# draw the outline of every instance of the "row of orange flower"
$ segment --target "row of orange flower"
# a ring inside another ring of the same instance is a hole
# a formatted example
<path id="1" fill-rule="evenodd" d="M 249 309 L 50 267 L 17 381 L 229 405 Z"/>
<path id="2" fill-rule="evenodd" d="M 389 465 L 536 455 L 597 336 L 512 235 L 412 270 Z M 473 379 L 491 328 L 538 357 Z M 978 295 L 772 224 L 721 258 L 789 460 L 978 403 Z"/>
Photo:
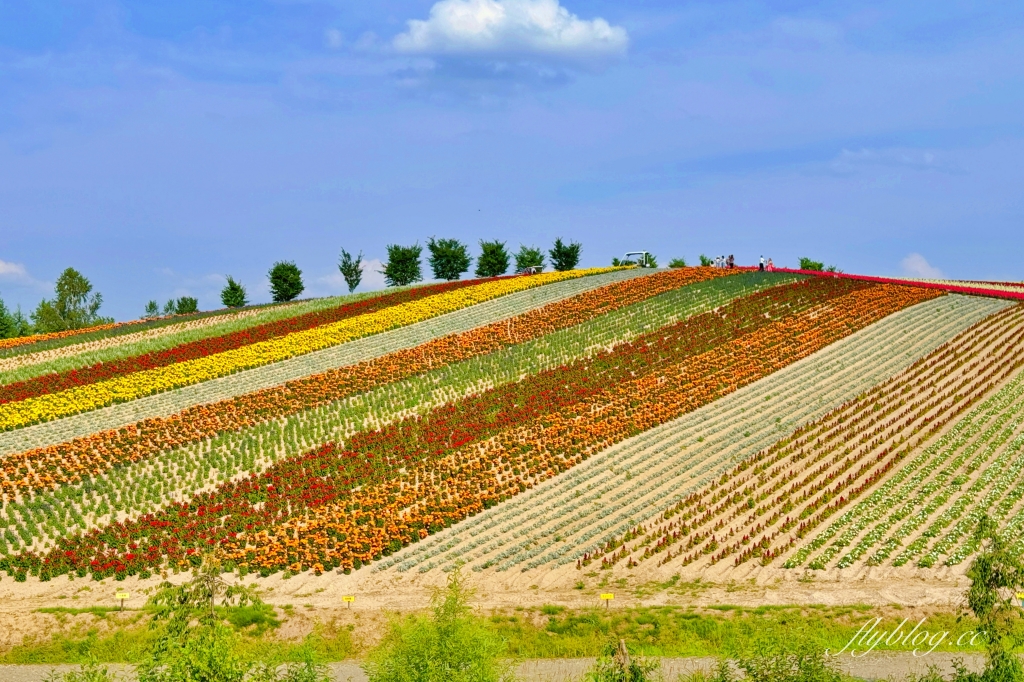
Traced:
<path id="1" fill-rule="evenodd" d="M 683 268 L 606 285 L 509 319 L 450 336 L 364 362 L 215 403 L 196 406 L 165 418 L 151 418 L 119 429 L 109 430 L 64 443 L 10 455 L 0 460 L 0 491 L 4 500 L 29 490 L 54 487 L 102 472 L 116 464 L 140 460 L 158 452 L 309 409 L 395 381 L 531 339 L 590 320 L 602 314 L 698 282 L 726 275 L 731 272 L 709 268 Z"/>
<path id="2" fill-rule="evenodd" d="M 118 576 L 147 571 L 165 561 L 180 562 L 205 547 L 220 545 L 237 566 L 255 570 L 354 568 L 571 466 L 599 449 L 693 409 L 800 358 L 896 310 L 934 296 L 925 290 L 815 279 L 746 297 L 722 309 L 664 328 L 594 358 L 546 372 L 433 411 L 430 415 L 353 436 L 343 450 L 332 445 L 278 464 L 262 474 L 234 482 L 163 511 L 58 542 L 58 547 L 46 556 L 22 555 L 4 563 L 9 571 L 35 570 L 45 577 L 69 571 Z"/>
<path id="3" fill-rule="evenodd" d="M 569 468 L 602 449 L 701 406 L 773 372 L 890 313 L 935 296 L 930 293 L 887 287 L 854 292 L 833 301 L 826 321 L 813 310 L 789 317 L 653 374 L 618 383 L 567 410 L 547 414 L 408 473 L 397 483 L 388 481 L 353 492 L 342 500 L 321 506 L 265 531 L 244 534 L 225 542 L 226 558 L 241 567 L 265 573 L 283 569 L 323 571 L 330 567 L 356 568 L 514 495 Z"/>
<path id="4" fill-rule="evenodd" d="M 634 563 L 660 555 L 662 564 L 675 560 L 684 566 L 702 559 L 714 563 L 733 555 L 736 566 L 754 558 L 766 564 L 786 551 L 795 538 L 801 538 L 885 476 L 909 454 L 916 451 L 919 440 L 910 437 L 923 429 L 932 434 L 972 407 L 996 385 L 1001 384 L 1023 365 L 1020 310 L 1015 307 L 982 321 L 913 365 L 906 373 L 854 399 L 751 458 L 666 510 L 653 526 L 641 528 L 632 534 L 644 536 L 637 542 L 623 547 L 622 539 L 610 541 L 604 551 L 586 557 L 581 566 L 604 555 L 602 567 L 628 557 Z"/>

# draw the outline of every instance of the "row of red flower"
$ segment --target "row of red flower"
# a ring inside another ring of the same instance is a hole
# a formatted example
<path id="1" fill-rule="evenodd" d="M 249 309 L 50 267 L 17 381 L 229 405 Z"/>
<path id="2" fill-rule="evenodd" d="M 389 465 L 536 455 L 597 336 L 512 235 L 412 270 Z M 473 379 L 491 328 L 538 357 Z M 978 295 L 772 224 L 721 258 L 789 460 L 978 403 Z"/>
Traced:
<path id="1" fill-rule="evenodd" d="M 30 490 L 55 487 L 99 473 L 119 463 L 138 461 L 155 453 L 309 409 L 459 361 L 489 353 L 594 319 L 602 314 L 700 281 L 727 276 L 730 271 L 707 268 L 682 268 L 609 284 L 520 315 L 462 333 L 442 337 L 409 349 L 393 352 L 372 360 L 318 374 L 226 400 L 192 407 L 166 418 L 152 418 L 124 428 L 104 431 L 60 444 L 5 456 L 0 467 L 0 499 L 11 499 Z"/>
<path id="2" fill-rule="evenodd" d="M 952 283 L 889 278 L 836 272 L 815 271 L 785 268 L 774 268 L 774 272 L 809 275 L 821 277 L 853 280 L 881 284 L 893 284 L 938 290 L 945 292 L 1024 301 L 1024 291 L 1009 291 L 1002 289 L 970 285 L 957 285 Z M 991 284 L 999 286 L 1018 286 L 1018 283 L 980 282 L 978 284 Z"/>
<path id="3" fill-rule="evenodd" d="M 23 400 L 142 371 L 166 366 L 239 348 L 263 341 L 327 324 L 452 290 L 481 284 L 498 278 L 450 282 L 413 288 L 264 324 L 227 334 L 186 343 L 167 349 L 58 373 L 52 373 L 0 387 L 0 404 Z"/>
<path id="4" fill-rule="evenodd" d="M 259 532 L 328 503 L 343 504 L 354 489 L 373 485 L 398 487 L 404 473 L 440 460 L 470 443 L 476 443 L 549 416 L 569 413 L 611 386 L 644 380 L 731 340 L 747 338 L 779 319 L 872 286 L 841 280 L 816 279 L 768 290 L 733 302 L 715 312 L 700 315 L 656 331 L 593 358 L 542 373 L 435 410 L 425 417 L 408 419 L 377 431 L 357 433 L 343 448 L 331 444 L 278 464 L 259 475 L 228 483 L 187 503 L 174 504 L 160 512 L 110 525 L 82 536 L 63 538 L 47 556 L 25 554 L 0 561 L 0 567 L 16 573 L 31 570 L 46 578 L 71 571 L 101 576 L 147 572 L 166 560 L 179 564 L 193 552 L 233 542 L 239 535 Z M 348 509 L 362 519 L 361 523 L 374 523 L 372 510 Z M 422 520 L 409 527 L 415 532 L 423 530 Z M 384 496 L 381 503 L 393 502 L 396 495 Z"/>

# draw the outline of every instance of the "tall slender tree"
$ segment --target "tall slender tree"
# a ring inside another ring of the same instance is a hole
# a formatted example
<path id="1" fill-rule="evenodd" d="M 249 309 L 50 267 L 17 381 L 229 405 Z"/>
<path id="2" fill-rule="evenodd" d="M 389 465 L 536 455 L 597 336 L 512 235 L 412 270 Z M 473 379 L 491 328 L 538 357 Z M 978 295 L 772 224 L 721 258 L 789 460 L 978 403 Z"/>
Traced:
<path id="1" fill-rule="evenodd" d="M 15 322 L 12 315 L 7 308 L 1 297 L 0 300 L 0 339 L 7 338 L 13 338 L 17 336 Z"/>
<path id="2" fill-rule="evenodd" d="M 339 269 L 348 287 L 350 294 L 360 284 L 362 275 L 362 269 L 363 265 L 362 261 L 363 255 L 361 250 L 354 259 L 351 254 L 344 249 L 341 249 L 341 259 L 339 263 Z"/>
<path id="3" fill-rule="evenodd" d="M 76 270 L 69 267 L 62 272 L 55 286 L 55 298 L 51 300 L 43 300 L 32 314 L 32 319 L 37 332 L 50 332 L 72 330 L 112 321 L 112 318 L 103 318 L 97 313 L 102 304 L 103 298 L 100 293 L 92 293 L 93 287 L 89 280 Z"/>

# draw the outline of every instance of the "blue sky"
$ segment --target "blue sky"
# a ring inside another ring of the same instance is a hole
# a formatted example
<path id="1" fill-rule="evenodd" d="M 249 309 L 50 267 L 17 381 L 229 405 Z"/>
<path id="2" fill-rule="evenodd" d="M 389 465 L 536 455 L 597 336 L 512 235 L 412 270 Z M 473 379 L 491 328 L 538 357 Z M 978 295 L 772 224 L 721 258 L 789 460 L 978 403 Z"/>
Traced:
<path id="1" fill-rule="evenodd" d="M 120 319 L 139 317 L 147 300 L 190 294 L 212 309 L 226 273 L 244 282 L 255 301 L 267 301 L 266 271 L 276 259 L 294 260 L 303 269 L 311 296 L 342 292 L 336 264 L 341 247 L 381 259 L 387 243 L 424 243 L 428 237 L 493 238 L 548 247 L 556 236 L 582 241 L 584 265 L 602 265 L 628 250 L 649 249 L 662 259 L 734 253 L 742 263 L 767 255 L 786 265 L 806 254 L 849 271 L 886 275 L 935 273 L 957 278 L 1024 279 L 1024 3 L 907 2 L 591 2 L 579 0 L 302 1 L 59 2 L 0 0 L 0 298 L 29 310 L 49 292 L 58 273 L 70 264 L 84 273 L 105 296 L 104 312 Z"/>

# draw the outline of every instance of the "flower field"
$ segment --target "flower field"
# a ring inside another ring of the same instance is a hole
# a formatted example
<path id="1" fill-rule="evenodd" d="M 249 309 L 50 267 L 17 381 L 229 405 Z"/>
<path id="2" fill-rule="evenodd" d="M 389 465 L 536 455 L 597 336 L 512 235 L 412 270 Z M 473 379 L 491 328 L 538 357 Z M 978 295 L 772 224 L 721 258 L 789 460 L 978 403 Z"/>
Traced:
<path id="1" fill-rule="evenodd" d="M 88 570 L 102 574 L 145 569 L 156 560 L 133 552 L 113 538 L 140 540 L 164 559 L 176 562 L 212 542 L 229 549 L 239 533 L 290 532 L 287 515 L 305 508 L 333 517 L 340 505 L 351 511 L 353 496 L 377 494 L 376 503 L 394 496 L 374 492 L 374 483 L 395 493 L 412 480 L 414 490 L 454 457 L 465 475 L 440 477 L 453 487 L 463 483 L 477 490 L 460 489 L 450 512 L 457 517 L 509 495 L 586 457 L 593 448 L 615 442 L 724 393 L 777 365 L 782 366 L 888 313 L 935 296 L 927 291 L 820 279 L 773 288 L 738 300 L 716 312 L 695 316 L 579 363 L 536 374 L 516 383 L 448 404 L 421 418 L 410 418 L 375 431 L 357 433 L 341 447 L 329 445 L 278 464 L 256 476 L 229 482 L 188 502 L 170 505 L 163 511 L 58 541 L 58 547 L 41 561 L 43 574 Z M 387 545 L 409 543 L 413 532 L 425 534 L 432 527 L 435 511 L 415 508 L 413 519 L 393 527 Z M 349 568 L 383 551 L 358 552 L 352 544 L 344 544 L 326 561 Z M 473 463 L 460 460 L 460 447 L 485 448 Z M 260 558 L 259 570 L 280 570 L 296 562 L 268 564 Z M 231 555 L 238 565 L 256 568 L 246 554 Z M 387 526 L 383 507 L 372 508 L 372 519 Z M 265 557 L 272 535 L 259 539 L 258 556 Z M 516 451 L 516 466 L 502 463 Z M 315 569 L 308 555 L 297 561 Z M 450 499 L 455 493 L 450 491 L 433 499 Z M 503 464 L 497 475 L 491 464 Z M 487 480 L 470 475 L 475 470 Z M 679 382 L 692 374 L 693 381 Z"/>
<path id="2" fill-rule="evenodd" d="M 788 435 L 801 424 L 812 421 L 919 360 L 966 327 L 1006 307 L 1004 303 L 961 297 L 935 299 L 894 315 L 715 402 L 613 446 L 579 466 L 502 505 L 454 527 L 384 562 L 400 571 L 451 566 L 465 560 L 477 571 L 489 564 L 497 568 L 557 566 L 582 560 L 641 524 L 648 524 L 659 514 L 722 475 L 737 462 L 750 457 Z M 814 380 L 820 376 L 830 376 L 828 383 Z"/>
<path id="3" fill-rule="evenodd" d="M 713 564 L 727 559 L 736 566 L 753 559 L 765 565 L 799 547 L 786 563 L 789 568 L 803 564 L 813 554 L 812 567 L 824 568 L 843 553 L 837 564 L 842 568 L 858 561 L 892 529 L 894 538 L 870 559 L 879 564 L 930 516 L 958 496 L 962 507 L 986 487 L 979 482 L 957 495 L 966 480 L 956 482 L 957 467 L 938 469 L 948 459 L 965 466 L 966 454 L 959 461 L 943 443 L 964 441 L 948 434 L 901 468 L 900 464 L 931 435 L 958 418 L 1024 365 L 1024 314 L 1016 306 L 973 327 L 918 362 L 896 377 L 798 430 L 666 509 L 655 522 L 632 529 L 630 542 L 617 537 L 581 560 L 581 565 L 592 561 L 633 563 L 656 558 L 661 563 L 682 567 L 695 562 Z M 957 424 L 949 434 L 967 432 L 980 414 L 992 414 L 994 405 L 1005 405 L 1008 395 L 1019 395 L 1017 378 Z M 897 467 L 899 471 L 868 499 L 839 518 L 822 533 L 814 532 L 828 519 L 844 509 Z M 887 508 L 900 520 L 918 511 L 913 521 L 896 530 L 892 517 L 873 527 Z M 917 485 L 929 480 L 920 492 L 912 485 L 891 496 L 891 488 L 915 472 Z M 998 475 L 1013 480 L 1019 469 L 1008 468 Z M 964 469 L 964 477 L 983 464 L 984 460 Z M 944 458 L 927 457 L 932 451 L 946 453 Z M 813 553 L 834 538 L 823 552 Z M 914 542 L 903 552 L 914 552 Z M 893 500 L 908 500 L 895 506 Z"/>
<path id="4" fill-rule="evenodd" d="M 240 371 L 230 375 L 100 409 L 10 431 L 0 431 L 0 455 L 66 442 L 77 437 L 91 435 L 103 430 L 125 427 L 151 417 L 170 416 L 195 405 L 223 400 L 369 359 L 394 351 L 413 347 L 435 338 L 465 331 L 529 311 L 555 301 L 620 281 L 650 276 L 649 271 L 621 270 L 568 279 L 505 295 L 434 318 L 257 368 Z"/>
<path id="5" fill-rule="evenodd" d="M 1009 532 L 1024 527 L 1024 431 L 1024 309 L 1002 296 L 950 294 L 939 286 L 701 267 L 656 271 L 600 269 L 434 285 L 341 302 L 311 302 L 178 323 L 0 357 L 0 425 L 0 569 L 20 580 L 80 576 L 146 579 L 164 570 L 187 568 L 206 552 L 215 551 L 229 570 L 262 575 L 361 570 L 427 573 L 465 563 L 475 572 L 573 570 L 701 572 L 959 565 L 976 550 L 971 530 L 984 510 Z"/>
<path id="6" fill-rule="evenodd" d="M 720 277 L 720 273 L 679 271 L 618 283 L 548 305 L 538 310 L 361 363 L 217 403 L 196 406 L 167 419 L 149 419 L 129 429 L 110 430 L 59 445 L 9 455 L 2 460 L 4 471 L 0 484 L 4 501 L 11 501 L 28 492 L 79 481 L 84 476 L 94 476 L 114 466 L 140 461 L 156 453 L 302 412 L 418 374 L 524 342 L 560 328 L 571 328 L 602 311 L 606 312 L 674 290 L 690 295 L 683 288 L 702 279 Z M 575 329 L 576 338 L 562 340 L 554 350 L 563 358 L 568 353 L 585 354 L 587 349 L 608 344 L 624 336 L 633 321 L 626 315 L 619 324 L 603 319 L 600 330 Z M 725 288 L 706 288 L 705 295 L 687 303 L 695 309 L 706 308 L 736 293 L 727 284 L 738 283 L 740 292 L 757 288 L 756 281 L 766 279 L 752 274 L 748 277 L 730 277 Z M 474 371 L 468 385 L 476 384 L 482 376 L 493 378 L 511 367 L 518 377 L 524 363 L 537 359 L 537 347 L 520 348 L 521 361 L 511 366 L 507 358 L 497 358 Z M 645 319 L 669 319 L 680 310 L 680 300 L 671 298 L 642 310 Z M 396 413 L 403 409 L 376 402 L 373 411 L 378 420 L 388 412 Z M 350 421 L 355 411 L 342 408 L 334 423 Z M 398 389 L 408 399 L 410 385 Z M 439 380 L 428 379 L 428 390 Z M 788 278 L 770 278 L 775 282 L 786 282 Z"/>
<path id="7" fill-rule="evenodd" d="M 7 385 L 51 373 L 59 373 L 145 354 L 208 338 L 221 336 L 267 324 L 322 312 L 341 320 L 341 308 L 352 312 L 369 303 L 381 304 L 371 299 L 394 299 L 396 293 L 407 294 L 406 289 L 391 293 L 371 292 L 297 302 L 254 307 L 233 311 L 218 311 L 185 316 L 182 321 L 175 317 L 125 324 L 104 332 L 84 331 L 57 341 L 44 341 L 0 351 L 0 383 Z M 438 285 L 426 285 L 414 288 L 417 298 L 438 291 Z"/>
<path id="8" fill-rule="evenodd" d="M 598 269 L 591 271 L 553 272 L 526 278 L 506 278 L 441 292 L 416 300 L 389 305 L 361 314 L 345 315 L 341 320 L 318 324 L 304 317 L 259 328 L 255 331 L 229 336 L 222 346 L 210 340 L 197 344 L 187 344 L 181 354 L 172 352 L 138 362 L 114 363 L 112 372 L 102 368 L 90 372 L 79 382 L 77 373 L 54 380 L 54 392 L 49 392 L 49 381 L 42 380 L 12 387 L 10 392 L 0 391 L 0 415 L 0 429 L 9 430 L 188 385 L 202 382 L 249 368 L 261 366 L 418 322 L 508 294 L 546 284 L 605 271 Z M 373 308 L 372 304 L 383 299 L 371 299 L 366 306 Z M 300 330 L 286 332 L 293 325 Z M 316 320 L 324 315 L 310 314 Z M 147 363 L 156 366 L 147 370 Z"/>

